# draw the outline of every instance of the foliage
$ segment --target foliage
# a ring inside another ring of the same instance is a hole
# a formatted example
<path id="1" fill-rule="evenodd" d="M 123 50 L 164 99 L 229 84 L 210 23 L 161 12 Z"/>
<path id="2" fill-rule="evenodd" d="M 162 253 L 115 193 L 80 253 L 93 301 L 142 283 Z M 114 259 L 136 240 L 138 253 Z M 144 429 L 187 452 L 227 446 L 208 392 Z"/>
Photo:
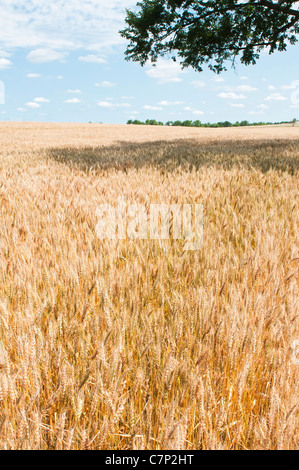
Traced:
<path id="1" fill-rule="evenodd" d="M 165 123 L 151 119 L 148 119 L 144 122 L 137 120 L 133 120 L 131 119 L 127 121 L 127 124 L 140 125 L 148 125 L 171 126 L 195 127 L 224 127 L 255 126 L 275 124 L 283 124 L 281 123 L 259 122 L 251 123 L 246 120 L 240 122 L 236 121 L 235 123 L 231 123 L 230 121 L 226 121 L 214 123 L 203 123 L 198 120 L 193 121 L 189 120 L 182 121 L 178 120 L 172 121 L 168 121 Z M 291 122 L 294 123 L 294 120 Z"/>
<path id="2" fill-rule="evenodd" d="M 137 12 L 128 10 L 126 19 L 127 27 L 119 33 L 130 42 L 125 52 L 127 60 L 139 61 L 142 66 L 149 60 L 156 62 L 159 56 L 170 54 L 174 60 L 179 59 L 183 67 L 191 67 L 198 71 L 203 71 L 202 66 L 207 63 L 210 69 L 218 73 L 226 69 L 224 64 L 228 60 L 234 61 L 239 54 L 241 61 L 244 65 L 255 64 L 263 48 L 269 48 L 270 54 L 277 50 L 284 51 L 289 43 L 294 44 L 297 40 L 296 36 L 299 31 L 299 12 L 296 8 L 296 1 L 284 0 L 277 2 L 266 0 L 249 0 L 241 3 L 237 0 L 166 0 L 144 0 L 136 4 L 140 8 Z"/>

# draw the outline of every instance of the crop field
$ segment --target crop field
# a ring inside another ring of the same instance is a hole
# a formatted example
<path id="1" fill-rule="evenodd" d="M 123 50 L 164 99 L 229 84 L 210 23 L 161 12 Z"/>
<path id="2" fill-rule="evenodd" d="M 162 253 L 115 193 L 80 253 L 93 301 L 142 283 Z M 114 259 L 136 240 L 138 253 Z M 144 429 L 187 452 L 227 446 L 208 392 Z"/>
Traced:
<path id="1" fill-rule="evenodd" d="M 299 127 L 269 127 L 222 129 L 171 128 L 84 124 L 0 123 L 0 449 L 107 449 L 120 450 L 143 449 L 299 449 L 298 379 L 299 375 L 299 239 Z M 119 196 L 125 196 L 129 204 L 203 204 L 204 224 L 202 247 L 194 251 L 183 251 L 184 240 L 100 239 L 96 236 L 97 208 L 101 203 L 116 206 Z"/>

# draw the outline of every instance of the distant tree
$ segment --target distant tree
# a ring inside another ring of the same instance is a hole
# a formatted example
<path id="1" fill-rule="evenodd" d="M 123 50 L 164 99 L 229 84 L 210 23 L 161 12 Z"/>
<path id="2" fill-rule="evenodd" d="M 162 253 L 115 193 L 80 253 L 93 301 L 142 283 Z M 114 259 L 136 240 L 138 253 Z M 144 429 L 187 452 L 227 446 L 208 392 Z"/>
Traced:
<path id="1" fill-rule="evenodd" d="M 156 62 L 158 57 L 170 54 L 173 60 L 179 59 L 183 67 L 191 67 L 198 71 L 203 71 L 202 66 L 207 63 L 210 69 L 218 73 L 226 69 L 224 64 L 228 60 L 234 61 L 238 55 L 244 65 L 255 64 L 263 49 L 268 48 L 270 54 L 277 50 L 285 52 L 287 45 L 296 43 L 299 30 L 299 17 L 298 2 L 289 0 L 245 0 L 241 2 L 237 0 L 143 0 L 136 3 L 140 10 L 136 12 L 128 10 L 126 19 L 127 27 L 119 33 L 130 42 L 126 51 L 126 59 L 136 61 L 143 65 L 149 60 Z"/>
<path id="2" fill-rule="evenodd" d="M 144 122 L 142 122 L 138 120 L 135 120 L 131 122 L 131 124 L 138 125 L 144 125 Z"/>
<path id="3" fill-rule="evenodd" d="M 182 126 L 187 127 L 192 127 L 193 124 L 191 120 L 186 120 L 182 122 Z"/>
<path id="4" fill-rule="evenodd" d="M 164 122 L 153 120 L 155 119 L 147 119 L 145 122 L 146 125 L 153 125 L 158 126 L 156 125 L 161 126 L 165 125 L 162 123 Z"/>
<path id="5" fill-rule="evenodd" d="M 183 121 L 178 120 L 174 121 L 168 121 L 164 124 L 163 122 L 152 119 L 148 119 L 144 122 L 137 120 L 133 120 L 131 119 L 127 121 L 127 124 L 137 125 L 141 125 L 168 126 L 173 126 L 196 127 L 212 128 L 227 127 L 250 126 L 256 126 L 274 124 L 290 124 L 286 121 L 273 123 L 269 122 L 265 123 L 266 122 L 257 122 L 251 123 L 246 120 L 240 122 L 236 121 L 235 123 L 231 123 L 230 121 L 226 121 L 214 123 L 206 122 L 208 123 L 202 123 L 198 120 L 194 121 L 188 120 Z M 295 119 L 293 119 L 292 122 L 294 125 L 298 121 Z"/>
<path id="6" fill-rule="evenodd" d="M 233 125 L 232 123 L 228 121 L 223 121 L 225 122 L 218 122 L 219 127 L 232 127 Z"/>
<path id="7" fill-rule="evenodd" d="M 297 120 L 295 117 L 292 121 L 293 126 L 295 126 L 295 125 L 297 121 Z"/>

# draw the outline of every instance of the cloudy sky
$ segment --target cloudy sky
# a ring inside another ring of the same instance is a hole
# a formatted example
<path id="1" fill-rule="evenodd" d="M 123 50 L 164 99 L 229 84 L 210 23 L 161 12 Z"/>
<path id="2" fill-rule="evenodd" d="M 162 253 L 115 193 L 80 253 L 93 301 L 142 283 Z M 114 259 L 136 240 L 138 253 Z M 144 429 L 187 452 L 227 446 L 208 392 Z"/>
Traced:
<path id="1" fill-rule="evenodd" d="M 156 67 L 149 65 L 142 68 L 138 64 L 124 61 L 125 41 L 117 32 L 124 27 L 125 9 L 134 7 L 137 0 L 0 0 L 0 120 L 23 121 L 124 123 L 129 119 L 144 119 L 151 118 L 163 121 L 172 120 L 198 119 L 204 122 L 216 122 L 221 120 L 278 121 L 299 118 L 299 45 L 289 47 L 288 51 L 271 55 L 263 53 L 257 65 L 248 67 L 238 65 L 236 71 L 230 70 L 219 76 L 207 70 L 201 73 L 190 70 L 181 70 L 179 65 L 165 59 L 159 61 Z"/>

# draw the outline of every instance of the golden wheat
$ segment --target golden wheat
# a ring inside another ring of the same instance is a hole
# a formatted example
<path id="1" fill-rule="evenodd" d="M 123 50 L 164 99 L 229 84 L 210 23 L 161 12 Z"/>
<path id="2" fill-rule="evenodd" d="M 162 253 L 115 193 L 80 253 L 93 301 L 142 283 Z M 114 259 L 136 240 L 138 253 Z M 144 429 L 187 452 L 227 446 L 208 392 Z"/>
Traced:
<path id="1" fill-rule="evenodd" d="M 298 449 L 298 361 L 292 360 L 292 343 L 299 339 L 298 318 L 298 196 L 299 128 L 192 129 L 62 124 L 1 123 L 0 130 L 0 444 L 0 449 Z M 202 203 L 204 207 L 204 237 L 202 249 L 195 252 L 182 252 L 183 240 L 98 240 L 95 232 L 97 207 L 101 202 L 116 205 L 121 194 L 131 203 Z"/>

